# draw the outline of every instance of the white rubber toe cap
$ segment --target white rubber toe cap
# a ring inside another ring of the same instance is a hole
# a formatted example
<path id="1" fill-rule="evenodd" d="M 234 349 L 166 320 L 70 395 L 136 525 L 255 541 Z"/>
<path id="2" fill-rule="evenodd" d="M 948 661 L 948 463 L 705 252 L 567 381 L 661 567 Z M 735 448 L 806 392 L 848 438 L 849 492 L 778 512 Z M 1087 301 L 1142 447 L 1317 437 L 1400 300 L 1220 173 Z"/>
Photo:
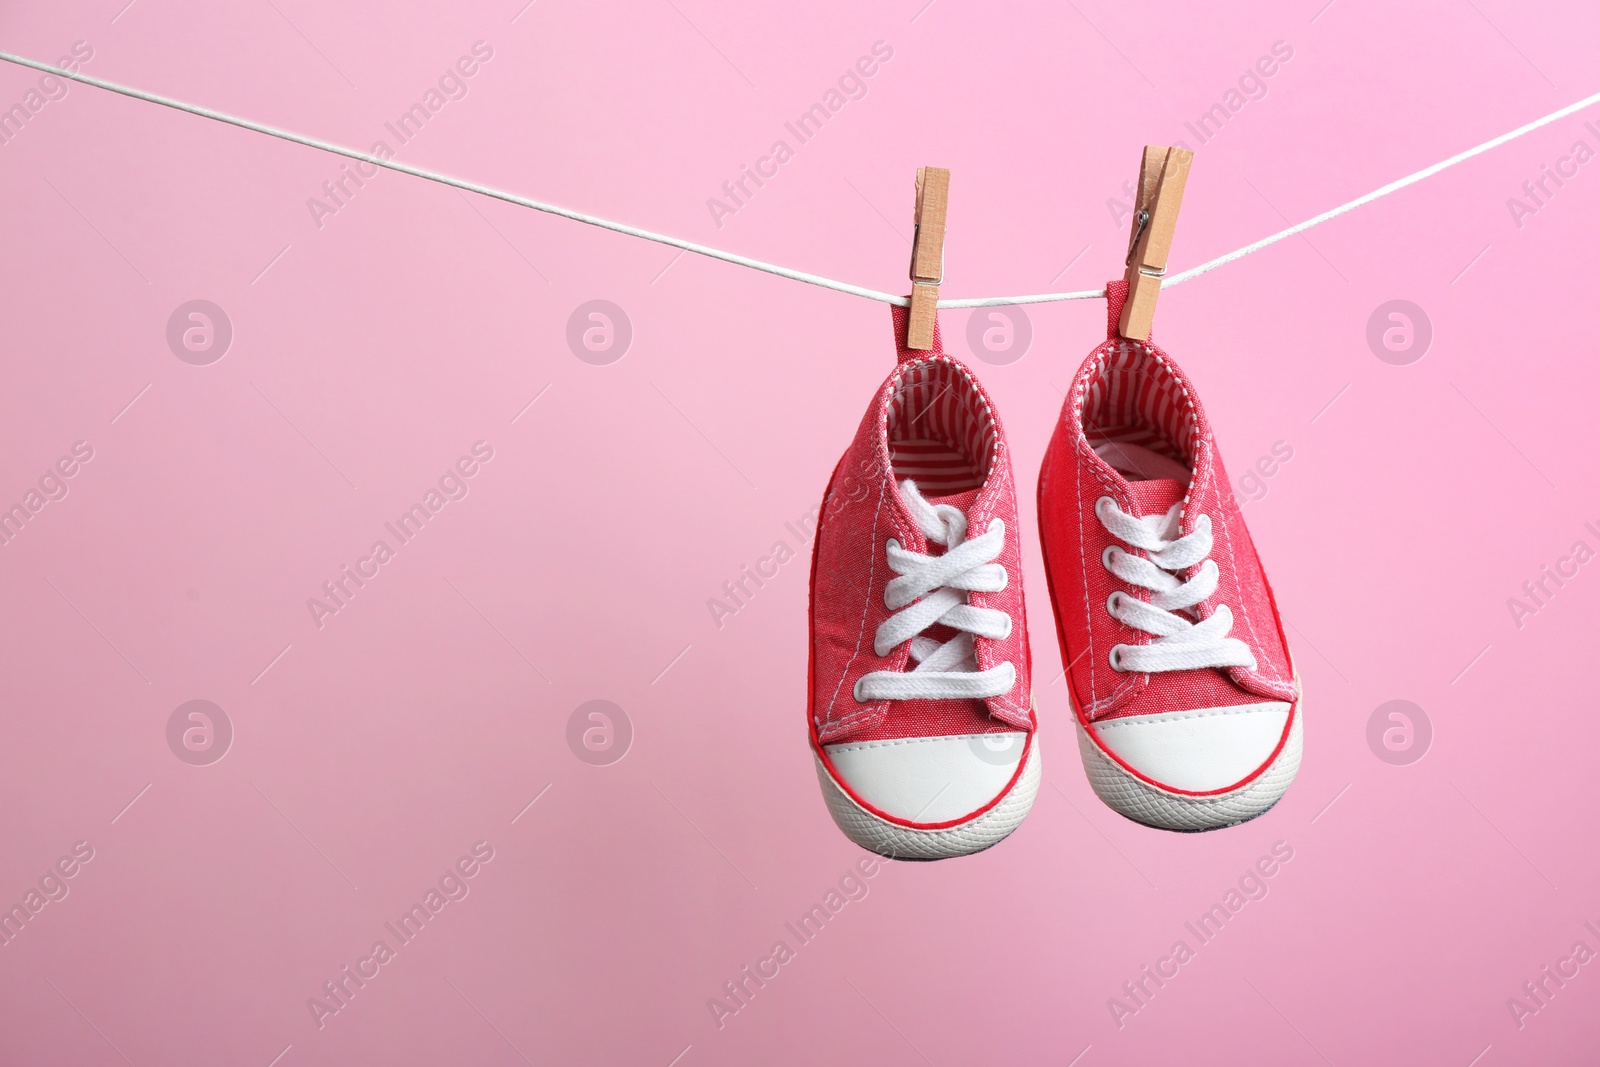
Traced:
<path id="1" fill-rule="evenodd" d="M 865 804 L 892 818 L 920 825 L 948 823 L 971 816 L 1000 797 L 1016 776 L 1028 736 L 1021 731 L 980 734 L 876 740 L 827 745 L 824 749 L 835 776 Z"/>
<path id="2" fill-rule="evenodd" d="M 1284 702 L 1266 702 L 1257 704 L 1118 718 L 1095 723 L 1090 727 L 1100 745 L 1122 763 L 1163 788 L 1191 793 L 1210 793 L 1238 787 L 1268 763 L 1283 742 L 1292 705 Z"/>

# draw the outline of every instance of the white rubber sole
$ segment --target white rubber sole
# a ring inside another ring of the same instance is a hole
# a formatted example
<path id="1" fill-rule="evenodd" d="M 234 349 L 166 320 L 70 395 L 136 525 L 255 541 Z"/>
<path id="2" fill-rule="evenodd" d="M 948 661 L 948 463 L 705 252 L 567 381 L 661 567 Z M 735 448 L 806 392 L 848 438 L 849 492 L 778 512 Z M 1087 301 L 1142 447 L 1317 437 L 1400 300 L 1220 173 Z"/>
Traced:
<path id="1" fill-rule="evenodd" d="M 814 756 L 819 783 L 830 814 L 844 835 L 860 846 L 890 859 L 933 860 L 969 855 L 991 847 L 1012 833 L 1029 813 L 1041 782 L 1041 762 L 1038 735 L 1034 735 L 1023 771 L 997 804 L 977 817 L 960 825 L 934 830 L 912 829 L 882 818 L 866 810 L 836 783 L 825 766 Z"/>
<path id="2" fill-rule="evenodd" d="M 1301 762 L 1303 727 L 1303 697 L 1294 711 L 1294 721 L 1283 748 L 1263 772 L 1247 784 L 1229 793 L 1204 796 L 1193 796 L 1167 791 L 1140 779 L 1107 756 L 1078 721 L 1077 730 L 1081 757 L 1092 788 L 1105 804 L 1128 819 L 1150 827 L 1179 832 L 1194 832 L 1225 828 L 1261 816 L 1283 796 L 1296 776 Z"/>

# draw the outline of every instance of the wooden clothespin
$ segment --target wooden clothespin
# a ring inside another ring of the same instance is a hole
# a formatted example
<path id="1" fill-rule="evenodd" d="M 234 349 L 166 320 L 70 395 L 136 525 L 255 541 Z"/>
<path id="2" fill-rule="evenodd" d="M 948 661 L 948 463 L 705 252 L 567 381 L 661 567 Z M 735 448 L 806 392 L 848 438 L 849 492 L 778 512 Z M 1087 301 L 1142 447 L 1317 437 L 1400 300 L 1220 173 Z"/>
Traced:
<path id="1" fill-rule="evenodd" d="M 932 348 L 937 311 L 938 288 L 943 278 L 943 253 L 950 172 L 947 168 L 919 167 L 916 177 L 915 228 L 909 278 L 913 281 L 906 344 L 909 350 L 928 350 Z"/>
<path id="2" fill-rule="evenodd" d="M 1126 262 L 1128 289 L 1118 329 L 1123 337 L 1136 340 L 1148 340 L 1157 299 L 1165 271 L 1193 152 L 1176 147 L 1146 146 L 1143 155 L 1133 230 Z"/>

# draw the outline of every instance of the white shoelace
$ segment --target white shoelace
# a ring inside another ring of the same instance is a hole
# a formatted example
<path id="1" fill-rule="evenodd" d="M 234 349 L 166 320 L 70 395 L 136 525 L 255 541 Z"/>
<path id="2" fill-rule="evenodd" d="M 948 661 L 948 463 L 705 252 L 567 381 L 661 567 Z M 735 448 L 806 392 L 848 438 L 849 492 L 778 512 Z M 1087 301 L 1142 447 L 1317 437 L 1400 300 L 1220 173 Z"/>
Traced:
<path id="1" fill-rule="evenodd" d="M 886 542 L 888 565 L 898 576 L 889 582 L 883 595 L 886 606 L 895 611 L 875 632 L 874 652 L 882 658 L 904 641 L 911 640 L 909 655 L 916 665 L 911 671 L 874 671 L 860 678 L 853 690 L 858 701 L 929 699 L 980 699 L 1009 693 L 1016 681 L 1016 670 L 1009 660 L 987 670 L 978 671 L 973 636 L 1002 640 L 1011 633 L 1013 622 L 1007 611 L 970 606 L 968 592 L 999 592 L 1007 586 L 1007 570 L 995 562 L 1004 546 L 1005 523 L 994 517 L 982 537 L 966 540 L 968 518 L 959 508 L 948 504 L 929 504 L 910 478 L 899 483 L 901 497 L 926 538 L 947 548 L 941 555 L 925 555 L 905 550 L 895 538 Z M 937 623 L 958 631 L 954 638 L 941 642 L 923 633 Z"/>
<path id="2" fill-rule="evenodd" d="M 1102 556 L 1103 566 L 1124 582 L 1152 592 L 1148 602 L 1117 591 L 1108 598 L 1107 610 L 1116 620 L 1158 638 L 1146 645 L 1117 644 L 1110 652 L 1110 666 L 1121 672 L 1153 673 L 1201 668 L 1240 666 L 1255 669 L 1256 660 L 1246 643 L 1228 636 L 1233 621 L 1230 607 L 1221 604 L 1205 621 L 1193 622 L 1186 611 L 1212 595 L 1218 586 L 1218 565 L 1208 558 L 1213 544 L 1209 515 L 1199 515 L 1192 533 L 1178 538 L 1182 503 L 1175 504 L 1164 514 L 1137 518 L 1122 511 L 1110 497 L 1100 497 L 1095 506 L 1096 517 L 1113 536 L 1145 552 L 1140 557 L 1111 544 Z M 1188 581 L 1180 581 L 1175 573 L 1203 563 Z"/>

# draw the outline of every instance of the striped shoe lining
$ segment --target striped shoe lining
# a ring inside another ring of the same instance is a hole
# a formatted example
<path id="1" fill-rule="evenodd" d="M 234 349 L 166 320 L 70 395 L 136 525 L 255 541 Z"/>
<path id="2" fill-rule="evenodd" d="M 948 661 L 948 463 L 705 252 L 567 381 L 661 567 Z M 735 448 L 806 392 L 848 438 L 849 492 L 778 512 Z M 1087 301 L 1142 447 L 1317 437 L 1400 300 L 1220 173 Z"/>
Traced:
<path id="1" fill-rule="evenodd" d="M 888 404 L 888 440 L 896 479 L 912 478 L 927 496 L 947 496 L 979 488 L 986 478 L 996 441 L 993 416 L 968 375 L 950 362 L 930 361 L 908 366 Z"/>
<path id="2" fill-rule="evenodd" d="M 1137 445 L 1189 465 L 1194 428 L 1192 402 L 1184 388 L 1161 359 L 1142 345 L 1120 345 L 1105 355 L 1087 387 L 1082 415 L 1084 431 L 1091 444 L 1113 442 Z"/>
<path id="3" fill-rule="evenodd" d="M 910 439 L 891 442 L 891 458 L 897 480 L 909 478 L 915 481 L 924 494 L 930 496 L 949 496 L 976 488 L 982 484 L 984 478 L 963 455 L 941 442 L 923 439 Z"/>

